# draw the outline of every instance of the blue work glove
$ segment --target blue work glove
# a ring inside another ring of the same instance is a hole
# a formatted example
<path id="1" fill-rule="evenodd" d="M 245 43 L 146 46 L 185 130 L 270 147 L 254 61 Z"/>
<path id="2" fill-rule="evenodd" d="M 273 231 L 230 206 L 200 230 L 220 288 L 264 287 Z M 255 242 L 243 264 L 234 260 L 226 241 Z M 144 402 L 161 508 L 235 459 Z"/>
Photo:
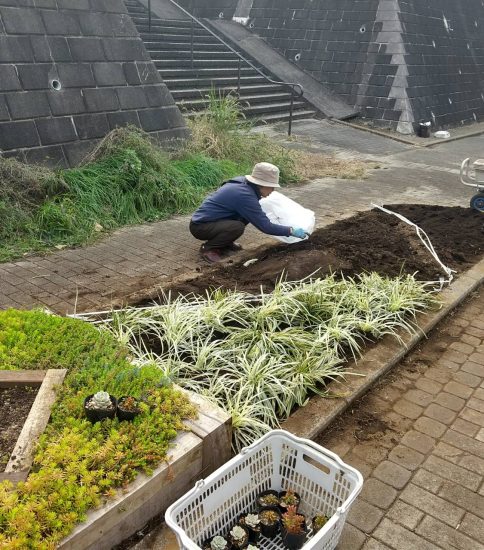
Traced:
<path id="1" fill-rule="evenodd" d="M 301 228 L 291 228 L 291 233 L 290 235 L 300 239 L 304 239 L 308 234 L 306 231 Z"/>

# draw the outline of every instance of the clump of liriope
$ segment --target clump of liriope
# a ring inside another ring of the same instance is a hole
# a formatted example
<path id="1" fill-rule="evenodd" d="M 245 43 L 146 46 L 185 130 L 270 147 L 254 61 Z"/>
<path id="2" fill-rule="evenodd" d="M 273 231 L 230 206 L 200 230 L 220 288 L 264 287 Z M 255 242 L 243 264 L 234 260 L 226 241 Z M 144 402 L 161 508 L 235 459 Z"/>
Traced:
<path id="1" fill-rule="evenodd" d="M 328 383 L 346 374 L 343 365 L 347 358 L 359 358 L 365 341 L 378 339 L 387 333 L 399 339 L 401 330 L 411 333 L 416 330 L 415 315 L 437 302 L 425 285 L 408 275 L 393 279 L 373 273 L 353 278 L 338 278 L 334 276 L 299 282 L 279 282 L 272 294 L 263 294 L 256 299 L 241 292 L 217 290 L 202 297 L 189 296 L 172 299 L 165 295 L 165 303 L 144 310 L 129 309 L 113 313 L 112 319 L 105 326 L 130 347 L 137 363 L 157 365 L 165 377 L 185 388 L 204 396 L 228 412 L 232 419 L 235 451 L 247 445 L 286 418 L 295 407 L 304 405 L 311 394 L 328 395 Z M 159 353 L 146 349 L 146 341 L 153 342 Z"/>

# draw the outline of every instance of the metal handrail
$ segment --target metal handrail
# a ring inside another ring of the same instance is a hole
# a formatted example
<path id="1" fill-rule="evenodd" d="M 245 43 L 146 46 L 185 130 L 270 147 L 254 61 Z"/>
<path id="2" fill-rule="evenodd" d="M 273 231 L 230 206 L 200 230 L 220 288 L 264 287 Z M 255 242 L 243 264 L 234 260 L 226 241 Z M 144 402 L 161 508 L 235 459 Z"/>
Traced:
<path id="1" fill-rule="evenodd" d="M 304 93 L 303 87 L 298 83 L 287 82 L 281 81 L 277 81 L 269 77 L 250 61 L 241 54 L 197 18 L 179 4 L 174 0 L 169 1 L 179 9 L 191 19 L 191 66 L 193 69 L 194 53 L 194 22 L 202 27 L 223 44 L 238 57 L 237 95 L 240 95 L 241 83 L 241 61 L 246 63 L 269 82 L 273 84 L 286 86 L 291 88 L 291 97 L 288 130 L 288 135 L 292 135 L 292 125 L 294 102 L 294 98 L 301 98 Z M 149 32 L 151 32 L 151 0 L 148 0 L 148 5 L 149 17 L 148 15 Z M 191 7 L 193 12 L 193 0 L 191 0 Z M 300 91 L 295 91 L 297 87 Z"/>

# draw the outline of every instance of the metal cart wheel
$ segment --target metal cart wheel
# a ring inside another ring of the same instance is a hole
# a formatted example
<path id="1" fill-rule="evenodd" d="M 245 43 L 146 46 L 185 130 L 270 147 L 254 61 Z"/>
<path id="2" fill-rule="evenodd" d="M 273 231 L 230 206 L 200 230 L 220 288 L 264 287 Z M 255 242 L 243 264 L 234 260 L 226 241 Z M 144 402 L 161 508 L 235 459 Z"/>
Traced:
<path id="1" fill-rule="evenodd" d="M 471 198 L 470 202 L 470 206 L 474 209 L 480 212 L 484 212 L 484 194 L 482 193 L 478 193 Z"/>

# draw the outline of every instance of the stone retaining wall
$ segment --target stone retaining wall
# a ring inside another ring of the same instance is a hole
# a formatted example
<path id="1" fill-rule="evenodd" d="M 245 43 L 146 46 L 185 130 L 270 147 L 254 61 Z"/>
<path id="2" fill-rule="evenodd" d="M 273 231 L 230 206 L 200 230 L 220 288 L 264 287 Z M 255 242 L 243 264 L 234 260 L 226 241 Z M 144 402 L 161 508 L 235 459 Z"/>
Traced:
<path id="1" fill-rule="evenodd" d="M 273 0 L 217 0 L 216 7 L 207 0 L 184 0 L 184 6 L 189 7 L 191 1 L 197 16 L 233 18 L 243 22 L 291 61 L 331 88 L 349 104 L 359 108 L 363 116 L 373 120 L 376 125 L 393 128 L 403 133 L 412 133 L 417 122 L 423 119 L 432 121 L 434 129 L 468 123 L 484 119 L 484 19 L 484 6 L 480 0 L 467 0 L 463 3 L 452 0 Z"/>
<path id="2" fill-rule="evenodd" d="M 133 124 L 163 139 L 177 138 L 186 134 L 185 123 L 168 90 L 162 81 L 143 44 L 122 0 L 8 0 L 0 0 L 0 150 L 4 156 L 14 155 L 29 162 L 43 161 L 56 166 L 74 165 L 101 138 L 116 127 Z"/>

